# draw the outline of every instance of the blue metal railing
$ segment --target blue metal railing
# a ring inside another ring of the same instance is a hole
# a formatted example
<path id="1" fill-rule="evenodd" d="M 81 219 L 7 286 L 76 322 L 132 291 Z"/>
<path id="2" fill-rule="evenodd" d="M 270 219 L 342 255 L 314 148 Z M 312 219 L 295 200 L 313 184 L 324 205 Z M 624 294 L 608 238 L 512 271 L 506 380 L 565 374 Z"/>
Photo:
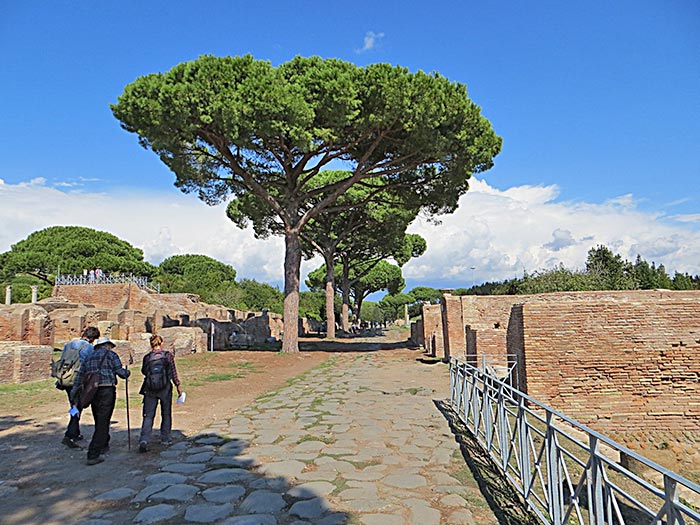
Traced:
<path id="1" fill-rule="evenodd" d="M 542 523 L 558 525 L 570 524 L 591 525 L 636 525 L 640 524 L 673 525 L 700 524 L 700 513 L 695 505 L 700 504 L 700 486 L 663 467 L 568 417 L 542 404 L 506 383 L 454 356 L 450 363 L 450 402 L 458 416 Z M 623 457 L 636 461 L 652 474 L 643 478 L 621 465 L 618 460 Z M 651 479 L 664 480 L 655 484 Z"/>

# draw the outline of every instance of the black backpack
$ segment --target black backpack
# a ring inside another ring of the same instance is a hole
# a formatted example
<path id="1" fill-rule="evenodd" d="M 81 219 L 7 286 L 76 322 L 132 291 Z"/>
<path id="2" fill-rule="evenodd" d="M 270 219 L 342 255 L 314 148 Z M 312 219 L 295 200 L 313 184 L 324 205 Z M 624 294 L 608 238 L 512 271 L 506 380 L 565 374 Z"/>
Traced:
<path id="1" fill-rule="evenodd" d="M 167 366 L 167 361 L 164 353 L 160 352 L 158 353 L 152 353 L 147 363 L 146 368 L 145 385 L 147 390 L 153 392 L 163 390 L 168 386 L 169 380 Z"/>

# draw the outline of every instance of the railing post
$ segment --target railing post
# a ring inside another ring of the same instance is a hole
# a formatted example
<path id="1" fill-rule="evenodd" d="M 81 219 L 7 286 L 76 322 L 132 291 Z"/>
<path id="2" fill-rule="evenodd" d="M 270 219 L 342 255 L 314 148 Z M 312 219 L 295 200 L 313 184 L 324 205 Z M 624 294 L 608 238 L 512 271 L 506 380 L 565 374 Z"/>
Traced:
<path id="1" fill-rule="evenodd" d="M 657 521 L 658 524 L 679 525 L 683 522 L 677 509 L 677 504 L 679 500 L 677 482 L 667 475 L 664 475 L 664 490 L 666 517 L 665 522 L 660 519 Z M 662 516 L 657 516 L 661 519 Z"/>
<path id="2" fill-rule="evenodd" d="M 505 406 L 505 396 L 503 390 L 503 385 L 501 385 L 498 391 L 497 406 L 497 426 L 502 464 L 501 467 L 505 473 L 508 471 L 509 444 L 509 434 L 507 424 L 507 414 Z"/>
<path id="3" fill-rule="evenodd" d="M 600 459 L 600 452 L 599 441 L 597 437 L 589 434 L 590 467 L 587 472 L 587 492 L 589 504 L 589 520 L 591 525 L 604 525 L 604 511 L 603 486 L 604 480 L 602 463 Z"/>
<path id="4" fill-rule="evenodd" d="M 562 521 L 564 513 L 563 504 L 563 493 L 562 480 L 559 462 L 559 451 L 555 432 L 552 420 L 553 416 L 551 412 L 547 412 L 547 425 L 545 437 L 545 446 L 547 474 L 548 509 L 552 525 L 562 525 Z"/>
<path id="5" fill-rule="evenodd" d="M 517 423 L 516 421 L 518 438 L 517 440 L 519 447 L 517 450 L 517 456 L 519 461 L 521 482 L 523 483 L 523 494 L 526 500 L 530 496 L 532 470 L 530 461 L 528 437 L 529 433 L 527 421 L 527 414 L 525 408 L 525 401 L 523 397 L 520 397 L 518 406 Z"/>

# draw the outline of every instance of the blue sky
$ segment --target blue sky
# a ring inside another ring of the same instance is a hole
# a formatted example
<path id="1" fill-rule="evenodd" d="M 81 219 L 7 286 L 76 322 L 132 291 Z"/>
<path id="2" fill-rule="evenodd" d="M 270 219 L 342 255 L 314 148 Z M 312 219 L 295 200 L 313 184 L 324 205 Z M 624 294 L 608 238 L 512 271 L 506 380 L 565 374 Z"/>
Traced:
<path id="1" fill-rule="evenodd" d="M 79 224 L 109 231 L 140 247 L 152 263 L 174 253 L 205 253 L 234 265 L 240 276 L 281 283 L 281 244 L 274 240 L 260 243 L 229 225 L 221 208 L 208 209 L 192 195 L 185 196 L 173 187 L 174 177 L 152 153 L 139 147 L 135 136 L 122 131 L 109 108 L 127 84 L 140 75 L 161 71 L 204 54 L 235 55 L 248 53 L 277 65 L 297 55 L 335 57 L 361 65 L 384 61 L 414 70 L 435 71 L 464 84 L 505 142 L 494 168 L 476 179 L 455 216 L 446 218 L 440 228 L 418 222 L 413 229 L 429 239 L 428 253 L 404 268 L 409 285 L 464 286 L 476 281 L 506 278 L 562 262 L 569 267 L 582 267 L 588 248 L 602 242 L 626 256 L 663 262 L 668 269 L 700 273 L 700 80 L 700 3 L 695 0 L 589 2 L 309 2 L 134 2 L 77 2 L 5 2 L 0 5 L 0 122 L 0 221 L 0 252 L 37 229 L 57 224 Z"/>

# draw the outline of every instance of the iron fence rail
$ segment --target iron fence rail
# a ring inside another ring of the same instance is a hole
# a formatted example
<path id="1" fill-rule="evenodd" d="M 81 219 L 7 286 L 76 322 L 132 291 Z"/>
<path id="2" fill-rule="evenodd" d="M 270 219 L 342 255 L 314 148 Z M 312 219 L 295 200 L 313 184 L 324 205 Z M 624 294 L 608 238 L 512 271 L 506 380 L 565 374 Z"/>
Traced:
<path id="1" fill-rule="evenodd" d="M 590 525 L 673 525 L 700 524 L 700 511 L 687 500 L 700 503 L 700 486 L 663 467 L 526 395 L 508 384 L 454 356 L 450 362 L 450 402 L 458 416 L 542 523 L 557 525 L 571 524 Z M 619 463 L 621 457 L 631 458 L 653 474 L 643 478 Z M 648 479 L 661 479 L 663 483 L 655 484 Z"/>
<path id="2" fill-rule="evenodd" d="M 160 293 L 160 284 L 156 283 L 155 285 L 149 284 L 148 277 L 120 274 L 101 275 L 100 277 L 85 275 L 70 275 L 58 274 L 55 278 L 55 286 L 75 285 L 98 284 L 114 284 L 133 283 L 142 288 L 151 290 Z"/>

